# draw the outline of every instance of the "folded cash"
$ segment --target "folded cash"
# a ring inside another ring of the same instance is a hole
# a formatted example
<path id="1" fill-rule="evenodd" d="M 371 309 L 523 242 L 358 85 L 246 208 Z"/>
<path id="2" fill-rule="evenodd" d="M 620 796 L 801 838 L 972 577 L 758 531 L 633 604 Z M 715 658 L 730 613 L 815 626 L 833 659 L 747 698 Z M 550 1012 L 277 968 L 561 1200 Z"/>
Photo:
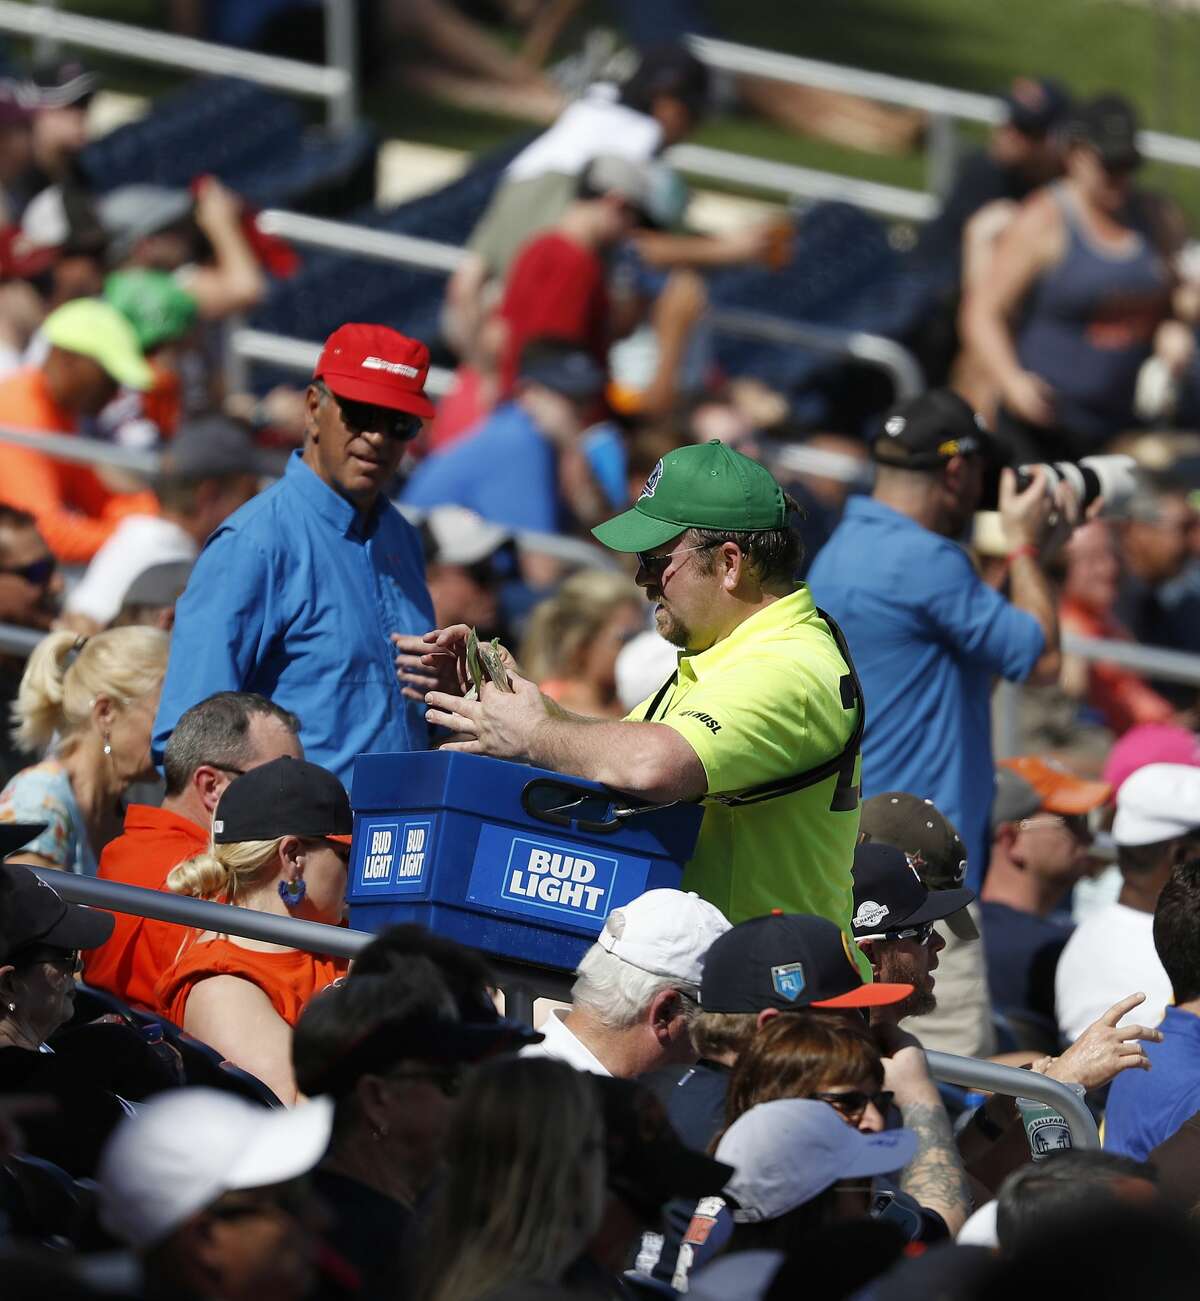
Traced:
<path id="1" fill-rule="evenodd" d="M 469 633 L 467 641 L 467 667 L 473 683 L 476 699 L 479 695 L 481 686 L 485 678 L 501 690 L 511 692 L 512 688 L 504 664 L 499 641 L 494 637 L 491 642 L 480 643 L 476 632 L 473 627 Z"/>

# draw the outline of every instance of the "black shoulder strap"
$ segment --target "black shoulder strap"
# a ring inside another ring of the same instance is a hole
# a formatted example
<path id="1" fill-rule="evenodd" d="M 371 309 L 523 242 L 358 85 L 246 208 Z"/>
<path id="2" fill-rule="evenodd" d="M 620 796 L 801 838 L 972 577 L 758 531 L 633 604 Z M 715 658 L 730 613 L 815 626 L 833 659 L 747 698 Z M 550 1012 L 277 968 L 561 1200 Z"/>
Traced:
<path id="1" fill-rule="evenodd" d="M 839 683 L 843 709 L 858 707 L 858 716 L 852 734 L 841 751 L 830 759 L 803 772 L 733 793 L 707 796 L 712 800 L 734 807 L 756 803 L 796 792 L 818 784 L 836 773 L 838 780 L 830 806 L 833 812 L 850 812 L 859 806 L 859 787 L 854 781 L 854 772 L 865 728 L 865 700 L 848 645 L 840 628 L 834 619 L 819 607 L 816 612 L 826 622 L 848 670 Z"/>

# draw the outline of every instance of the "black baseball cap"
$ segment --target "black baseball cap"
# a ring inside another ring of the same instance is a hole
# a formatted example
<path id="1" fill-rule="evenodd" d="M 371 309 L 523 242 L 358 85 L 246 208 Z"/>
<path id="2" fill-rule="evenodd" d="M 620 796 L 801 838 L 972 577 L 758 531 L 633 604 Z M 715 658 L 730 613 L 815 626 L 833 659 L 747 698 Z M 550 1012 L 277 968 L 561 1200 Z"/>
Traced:
<path id="1" fill-rule="evenodd" d="M 608 1188 L 626 1202 L 650 1224 L 658 1226 L 664 1204 L 676 1197 L 693 1201 L 720 1193 L 734 1173 L 733 1167 L 686 1147 L 672 1126 L 661 1102 L 646 1086 L 634 1080 L 596 1076 L 604 1114 Z"/>
<path id="2" fill-rule="evenodd" d="M 899 403 L 887 413 L 880 433 L 872 445 L 872 455 L 878 463 L 916 470 L 937 468 L 956 456 L 993 454 L 995 445 L 982 420 L 962 398 L 949 390 L 936 389 Z"/>
<path id="3" fill-rule="evenodd" d="M 931 801 L 908 792 L 890 791 L 871 797 L 862 804 L 860 822 L 860 841 L 890 845 L 902 851 L 924 885 L 931 890 L 949 891 L 962 888 L 967 872 L 967 850 L 954 825 Z M 947 924 L 957 937 L 966 940 L 979 939 L 979 931 L 969 912 L 961 911 L 947 916 Z"/>
<path id="4" fill-rule="evenodd" d="M 854 907 L 851 928 L 856 939 L 885 937 L 888 933 L 944 919 L 966 907 L 975 897 L 974 892 L 965 888 L 932 891 L 926 888 L 905 853 L 894 846 L 869 842 L 859 844 L 855 850 L 853 867 Z"/>
<path id="5" fill-rule="evenodd" d="M 864 983 L 844 932 L 829 919 L 809 915 L 773 913 L 737 924 L 713 942 L 705 955 L 700 1001 L 703 1012 L 757 1013 L 765 1009 L 794 1010 L 806 1007 L 862 1008 L 895 1004 L 912 995 L 911 983 Z"/>
<path id="6" fill-rule="evenodd" d="M 344 788 L 335 775 L 318 765 L 285 756 L 271 761 L 236 777 L 221 795 L 213 822 L 213 842 L 220 844 L 273 839 L 288 835 L 317 839 L 328 839 L 350 844 L 354 816 Z"/>
<path id="7" fill-rule="evenodd" d="M 65 901 L 54 888 L 27 867 L 14 863 L 2 863 L 0 867 L 0 963 L 8 964 L 32 946 L 45 946 L 66 951 L 95 948 L 106 942 L 113 932 L 115 920 L 112 914 Z"/>
<path id="8" fill-rule="evenodd" d="M 1072 103 L 1070 95 L 1063 83 L 1051 78 L 1017 77 L 1002 98 L 1007 110 L 1009 124 L 1024 135 L 1043 136 L 1065 120 L 1071 109 Z"/>
<path id="9" fill-rule="evenodd" d="M 1136 111 L 1128 100 L 1116 93 L 1099 96 L 1080 105 L 1073 116 L 1070 130 L 1072 141 L 1094 148 L 1105 168 L 1113 170 L 1130 170 L 1140 165 L 1142 158 L 1137 141 L 1139 126 Z"/>

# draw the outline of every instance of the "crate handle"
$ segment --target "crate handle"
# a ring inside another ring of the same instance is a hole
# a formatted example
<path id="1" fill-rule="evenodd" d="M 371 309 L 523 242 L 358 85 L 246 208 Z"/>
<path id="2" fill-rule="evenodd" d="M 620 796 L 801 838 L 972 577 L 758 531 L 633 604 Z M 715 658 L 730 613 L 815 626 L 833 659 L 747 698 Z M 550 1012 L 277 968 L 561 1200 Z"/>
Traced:
<path id="1" fill-rule="evenodd" d="M 591 788 L 578 786 L 564 780 L 549 778 L 534 778 L 526 784 L 521 795 L 522 808 L 532 817 L 557 825 L 608 835 L 633 818 L 642 814 L 671 807 L 678 801 L 669 801 L 657 804 L 617 805 L 610 799 L 608 816 L 601 820 L 576 818 L 568 811 L 577 808 L 589 797 L 596 798 L 598 793 Z M 549 807 L 534 804 L 534 793 L 543 790 L 551 792 L 558 798 L 568 797 L 565 801 Z"/>
<path id="2" fill-rule="evenodd" d="M 525 812 L 532 817 L 555 825 L 603 834 L 611 833 L 622 825 L 620 811 L 614 810 L 610 800 L 608 816 L 603 819 L 577 818 L 571 811 L 579 808 L 587 800 L 601 798 L 595 790 L 550 778 L 535 778 L 526 783 L 521 794 L 521 805 Z M 549 794 L 556 803 L 545 803 L 543 793 Z"/>

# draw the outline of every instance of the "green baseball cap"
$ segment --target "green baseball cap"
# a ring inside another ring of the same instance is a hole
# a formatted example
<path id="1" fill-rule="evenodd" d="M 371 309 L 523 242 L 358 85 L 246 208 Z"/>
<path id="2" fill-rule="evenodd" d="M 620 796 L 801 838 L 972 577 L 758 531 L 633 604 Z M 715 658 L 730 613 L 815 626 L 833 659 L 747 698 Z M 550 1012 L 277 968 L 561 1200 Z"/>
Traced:
<path id="1" fill-rule="evenodd" d="M 143 356 L 133 327 L 122 313 L 110 304 L 98 298 L 82 298 L 69 301 L 48 315 L 42 326 L 43 335 L 51 345 L 88 357 L 97 363 L 117 382 L 131 389 L 146 390 L 152 385 L 153 373 Z"/>
<path id="2" fill-rule="evenodd" d="M 595 527 L 591 532 L 603 545 L 620 552 L 639 552 L 664 544 L 688 528 L 737 531 L 755 531 L 787 527 L 788 511 L 783 490 L 766 467 L 715 440 L 705 445 L 689 445 L 670 452 L 657 463 L 633 508 Z"/>
<path id="3" fill-rule="evenodd" d="M 110 274 L 104 284 L 104 299 L 118 309 L 131 322 L 142 350 L 148 351 L 162 344 L 181 337 L 192 327 L 197 315 L 197 301 L 170 274 L 156 270 L 140 268 Z"/>

